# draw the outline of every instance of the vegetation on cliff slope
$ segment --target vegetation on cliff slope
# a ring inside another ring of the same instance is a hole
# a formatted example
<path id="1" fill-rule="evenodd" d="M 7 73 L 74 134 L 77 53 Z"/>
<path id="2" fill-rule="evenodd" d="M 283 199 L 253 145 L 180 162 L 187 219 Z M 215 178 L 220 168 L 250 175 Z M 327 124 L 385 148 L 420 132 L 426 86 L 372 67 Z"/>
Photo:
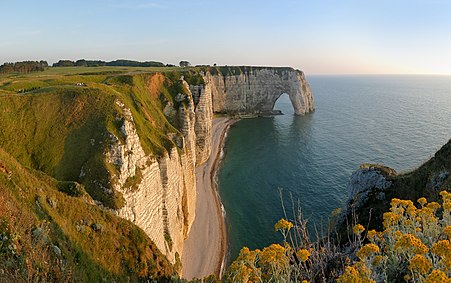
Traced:
<path id="1" fill-rule="evenodd" d="M 201 69 L 209 72 L 213 75 L 220 74 L 224 77 L 231 76 L 237 76 L 243 74 L 244 74 L 248 75 L 254 71 L 263 70 L 267 69 L 280 75 L 288 71 L 293 71 L 294 69 L 290 67 L 270 67 L 250 66 L 211 66 L 207 67 L 202 67 Z"/>
<path id="2" fill-rule="evenodd" d="M 451 186 L 451 140 L 436 152 L 432 158 L 416 169 L 406 173 L 398 174 L 392 169 L 382 166 L 377 169 L 388 181 L 392 183 L 390 187 L 384 191 L 385 198 L 379 198 L 377 190 L 372 191 L 361 207 L 354 207 L 348 210 L 347 220 L 345 222 L 351 223 L 356 216 L 358 222 L 367 224 L 370 229 L 375 229 L 379 230 L 383 228 L 383 215 L 390 207 L 390 200 L 394 198 L 409 200 L 414 202 L 421 197 L 426 197 L 428 200 L 438 202 L 441 198 L 440 191 Z M 343 229 L 339 229 L 339 233 L 343 235 L 347 232 Z M 345 240 L 347 238 L 341 237 Z"/>
<path id="3" fill-rule="evenodd" d="M 98 207 L 87 193 L 81 188 L 77 198 L 60 192 L 58 181 L 41 172 L 25 168 L 10 155 L 0 148 L 0 282 L 62 282 L 75 281 L 79 282 L 124 281 L 143 281 L 153 278 L 169 278 L 176 272 L 143 231 L 128 221 Z"/>
<path id="4" fill-rule="evenodd" d="M 131 110 L 139 137 L 144 150 L 149 155 L 161 156 L 176 145 L 170 137 L 181 135 L 177 128 L 177 117 L 171 119 L 165 115 L 164 110 L 167 105 L 175 114 L 180 102 L 174 99 L 177 94 L 187 92 L 180 81 L 181 73 L 167 68 L 162 69 L 167 73 L 153 72 L 142 73 L 140 69 L 135 73 L 130 73 L 134 68 L 126 68 L 127 74 L 121 69 L 116 69 L 120 74 L 105 72 L 84 73 L 87 68 L 79 68 L 80 75 L 71 71 L 67 73 L 52 68 L 39 75 L 9 76 L 0 77 L 0 90 L 5 94 L 0 96 L 0 146 L 25 166 L 41 171 L 61 181 L 75 181 L 83 184 L 90 195 L 107 207 L 120 208 L 123 204 L 122 196 L 118 192 L 108 193 L 112 187 L 109 176 L 115 174 L 115 167 L 104 162 L 104 153 L 111 142 L 111 134 L 121 139 L 123 119 L 122 110 L 115 101 L 120 101 Z M 198 80 L 195 74 L 187 70 L 186 75 L 188 79 Z"/>

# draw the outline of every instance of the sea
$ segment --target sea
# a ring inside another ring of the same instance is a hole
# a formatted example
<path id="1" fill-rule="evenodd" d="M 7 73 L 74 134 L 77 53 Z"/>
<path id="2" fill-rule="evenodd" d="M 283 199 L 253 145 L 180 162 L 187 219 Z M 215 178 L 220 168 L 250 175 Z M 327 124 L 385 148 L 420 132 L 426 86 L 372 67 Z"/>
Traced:
<path id="1" fill-rule="evenodd" d="M 284 115 L 264 118 L 243 119 L 232 126 L 227 135 L 222 162 L 217 177 L 219 193 L 226 212 L 230 259 L 234 260 L 243 246 L 253 249 L 260 248 L 282 241 L 282 235 L 274 231 L 274 224 L 284 216 L 284 206 L 288 218 L 293 218 L 299 207 L 311 232 L 320 231 L 325 228 L 333 211 L 344 206 L 348 196 L 346 185 L 351 174 L 363 163 L 381 163 L 394 169 L 398 172 L 407 172 L 414 169 L 426 161 L 451 138 L 451 76 L 391 75 L 322 76 L 306 76 L 314 95 L 315 112 L 304 116 L 295 116 L 287 94 L 283 94 L 276 103 L 275 108 L 283 111 Z"/>

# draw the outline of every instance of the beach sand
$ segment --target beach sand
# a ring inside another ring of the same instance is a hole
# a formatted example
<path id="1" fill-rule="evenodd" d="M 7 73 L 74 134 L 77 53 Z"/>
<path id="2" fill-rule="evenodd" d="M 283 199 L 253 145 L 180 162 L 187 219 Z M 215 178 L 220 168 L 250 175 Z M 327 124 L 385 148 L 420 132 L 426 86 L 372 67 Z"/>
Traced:
<path id="1" fill-rule="evenodd" d="M 229 118 L 222 117 L 220 118 L 215 118 L 212 123 L 212 151 L 209 159 L 203 164 L 196 168 L 196 184 L 197 188 L 196 215 L 188 237 L 185 241 L 182 257 L 182 264 L 183 268 L 182 273 L 183 278 L 190 280 L 194 278 L 202 278 L 211 274 L 220 275 L 226 251 L 226 233 L 225 220 L 222 213 L 221 204 L 216 192 L 214 177 L 219 162 L 225 134 L 229 126 L 237 121 Z"/>

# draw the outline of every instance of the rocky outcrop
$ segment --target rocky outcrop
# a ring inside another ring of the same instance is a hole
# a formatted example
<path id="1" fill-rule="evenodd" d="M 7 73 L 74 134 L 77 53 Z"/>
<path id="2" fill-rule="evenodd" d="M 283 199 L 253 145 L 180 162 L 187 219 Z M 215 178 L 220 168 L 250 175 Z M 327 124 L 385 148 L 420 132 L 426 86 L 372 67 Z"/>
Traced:
<path id="1" fill-rule="evenodd" d="M 383 212 L 387 210 L 388 199 L 390 199 L 390 191 L 393 186 L 393 178 L 398 175 L 395 170 L 379 164 L 362 164 L 359 169 L 352 174 L 349 179 L 347 184 L 348 198 L 345 206 L 334 220 L 335 224 L 335 228 L 332 237 L 338 236 L 339 241 L 344 241 L 349 233 L 348 229 L 352 228 L 354 223 L 363 223 L 368 227 L 379 229 Z"/>
<path id="2" fill-rule="evenodd" d="M 360 168 L 352 174 L 347 184 L 348 198 L 348 206 L 354 209 L 358 209 L 368 201 L 370 195 L 376 195 L 377 200 L 385 200 L 385 192 L 392 184 L 392 182 L 387 180 L 387 175 L 396 175 L 396 172 L 392 169 L 384 166 L 373 164 L 363 164 Z"/>
<path id="3" fill-rule="evenodd" d="M 220 68 L 217 72 L 208 72 L 205 79 L 206 83 L 211 85 L 213 101 L 213 112 L 232 114 L 260 114 L 271 113 L 278 98 L 285 93 L 289 95 L 295 114 L 300 115 L 313 111 L 313 95 L 302 71 L 296 70 L 289 68 L 253 67 L 231 67 L 227 69 Z"/>

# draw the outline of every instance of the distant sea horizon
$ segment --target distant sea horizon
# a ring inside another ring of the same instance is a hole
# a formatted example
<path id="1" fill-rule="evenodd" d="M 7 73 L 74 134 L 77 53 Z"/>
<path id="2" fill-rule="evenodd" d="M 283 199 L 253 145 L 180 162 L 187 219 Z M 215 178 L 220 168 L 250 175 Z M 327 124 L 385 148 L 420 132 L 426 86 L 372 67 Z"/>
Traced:
<path id="1" fill-rule="evenodd" d="M 283 94 L 276 104 L 275 109 L 280 109 L 285 115 L 266 118 L 244 119 L 233 125 L 228 134 L 225 146 L 225 154 L 218 173 L 219 192 L 226 211 L 229 235 L 230 259 L 234 259 L 244 245 L 252 249 L 260 248 L 281 240 L 281 236 L 275 232 L 273 226 L 276 221 L 284 216 L 279 195 L 280 190 L 290 218 L 294 217 L 290 197 L 291 193 L 295 202 L 299 200 L 303 214 L 308 219 L 310 227 L 326 225 L 332 210 L 343 207 L 347 198 L 346 185 L 350 175 L 363 163 L 381 163 L 400 172 L 407 172 L 416 168 L 426 161 L 451 138 L 451 77 L 446 75 L 322 75 L 306 75 L 315 99 L 315 112 L 302 116 L 295 116 L 288 96 Z"/>

